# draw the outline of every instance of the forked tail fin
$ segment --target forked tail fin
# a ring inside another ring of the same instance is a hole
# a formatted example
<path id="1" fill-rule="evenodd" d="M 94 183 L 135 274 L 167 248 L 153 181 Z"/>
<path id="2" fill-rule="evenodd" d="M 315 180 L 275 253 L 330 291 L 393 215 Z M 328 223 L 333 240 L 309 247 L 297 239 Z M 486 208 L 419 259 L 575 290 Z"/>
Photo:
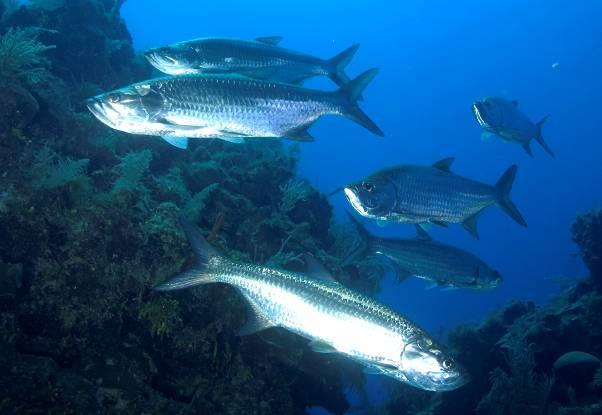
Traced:
<path id="1" fill-rule="evenodd" d="M 343 111 L 342 115 L 356 122 L 373 133 L 379 136 L 384 136 L 384 134 L 380 128 L 361 110 L 357 104 L 358 99 L 360 98 L 363 91 L 378 73 L 378 69 L 370 69 L 340 88 L 339 93 L 344 96 Z"/>
<path id="2" fill-rule="evenodd" d="M 168 291 L 182 289 L 202 284 L 206 284 L 216 282 L 210 268 L 210 260 L 212 257 L 219 256 L 215 250 L 205 239 L 198 228 L 180 217 L 179 222 L 193 250 L 196 262 L 195 266 L 191 269 L 175 275 L 165 282 L 155 287 L 154 290 L 161 291 Z"/>
<path id="3" fill-rule="evenodd" d="M 538 143 L 543 147 L 545 151 L 553 157 L 556 155 L 554 153 L 551 149 L 545 141 L 544 141 L 542 133 L 543 124 L 544 124 L 548 117 L 549 116 L 545 116 L 541 121 L 537 123 L 537 134 L 535 138 Z"/>
<path id="4" fill-rule="evenodd" d="M 329 60 L 327 61 L 330 68 L 329 76 L 340 88 L 347 84 L 350 80 L 345 71 L 346 66 L 348 65 L 357 51 L 360 45 L 359 44 L 355 44 L 350 47 L 346 49 Z"/>
<path id="5" fill-rule="evenodd" d="M 527 227 L 527 224 L 518 210 L 510 198 L 510 194 L 517 170 L 517 165 L 512 165 L 505 172 L 495 185 L 496 201 L 498 206 L 513 219 L 522 226 Z"/>

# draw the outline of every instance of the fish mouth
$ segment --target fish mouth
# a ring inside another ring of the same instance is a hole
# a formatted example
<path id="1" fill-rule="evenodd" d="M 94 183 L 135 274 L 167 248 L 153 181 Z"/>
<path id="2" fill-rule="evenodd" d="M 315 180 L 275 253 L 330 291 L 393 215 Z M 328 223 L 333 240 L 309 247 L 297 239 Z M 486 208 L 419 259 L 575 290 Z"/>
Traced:
<path id="1" fill-rule="evenodd" d="M 438 385 L 437 391 L 449 391 L 454 390 L 463 386 L 472 381 L 472 377 L 467 373 L 463 373 L 458 376 L 454 378 L 451 378 L 447 381 L 443 383 Z"/>
<path id="2" fill-rule="evenodd" d="M 101 99 L 97 97 L 94 97 L 87 100 L 86 104 L 90 112 L 99 120 L 103 123 L 110 127 L 114 127 L 114 122 L 112 122 L 108 114 L 111 111 L 107 104 Z"/>
<path id="3" fill-rule="evenodd" d="M 359 213 L 364 216 L 365 216 L 369 215 L 367 211 L 362 204 L 357 195 L 353 190 L 353 189 L 349 187 L 344 187 L 343 191 L 347 199 L 353 208 Z"/>

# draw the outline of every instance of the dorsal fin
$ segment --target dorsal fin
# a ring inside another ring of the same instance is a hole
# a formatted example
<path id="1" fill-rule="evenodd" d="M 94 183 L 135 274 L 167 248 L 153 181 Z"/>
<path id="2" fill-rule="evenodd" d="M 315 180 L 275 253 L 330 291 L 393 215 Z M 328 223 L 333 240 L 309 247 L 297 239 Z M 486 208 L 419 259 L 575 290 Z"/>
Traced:
<path id="1" fill-rule="evenodd" d="M 257 37 L 255 40 L 258 42 L 270 45 L 276 46 L 282 41 L 283 37 L 281 36 L 267 36 L 265 37 Z"/>
<path id="2" fill-rule="evenodd" d="M 428 241 L 432 241 L 432 239 L 430 236 L 421 226 L 417 225 L 416 226 L 417 238 L 420 240 Z"/>
<path id="3" fill-rule="evenodd" d="M 335 282 L 336 281 L 329 271 L 312 256 L 308 254 L 304 254 L 303 257 L 307 269 L 306 272 L 309 276 L 322 281 Z"/>
<path id="4" fill-rule="evenodd" d="M 517 100 L 512 100 L 514 101 L 511 101 L 513 106 L 516 108 L 518 108 L 519 104 Z"/>
<path id="5" fill-rule="evenodd" d="M 435 162 L 432 166 L 440 170 L 447 172 L 451 172 L 450 169 L 455 159 L 454 157 L 449 157 Z"/>

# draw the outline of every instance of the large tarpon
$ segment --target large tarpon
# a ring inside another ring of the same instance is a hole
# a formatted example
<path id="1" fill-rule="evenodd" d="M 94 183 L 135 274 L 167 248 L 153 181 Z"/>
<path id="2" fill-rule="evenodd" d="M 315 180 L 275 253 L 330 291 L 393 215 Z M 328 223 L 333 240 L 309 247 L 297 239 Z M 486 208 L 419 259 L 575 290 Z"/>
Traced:
<path id="1" fill-rule="evenodd" d="M 292 139 L 309 141 L 313 139 L 307 130 L 319 118 L 326 115 L 338 115 L 351 119 L 376 134 L 382 136 L 382 132 L 357 105 L 359 95 L 377 73 L 376 68 L 365 72 L 337 91 L 332 92 L 320 91 L 287 84 L 252 79 L 235 75 L 188 75 L 160 78 L 142 82 L 92 98 L 87 103 L 90 110 L 99 120 L 112 128 L 129 133 L 161 136 L 173 144 L 186 148 L 187 138 L 218 138 L 241 143 L 246 137 L 286 137 Z"/>
<path id="2" fill-rule="evenodd" d="M 319 76 L 328 76 L 339 86 L 344 86 L 349 80 L 344 70 L 359 47 L 357 44 L 350 47 L 331 59 L 322 59 L 278 46 L 282 38 L 275 36 L 247 40 L 224 38 L 203 38 L 180 42 L 174 44 L 147 50 L 144 54 L 148 61 L 160 71 L 171 75 L 194 74 L 236 73 L 254 78 L 289 83 L 299 83 L 310 77 Z"/>
<path id="3" fill-rule="evenodd" d="M 454 159 L 448 158 L 440 161 L 431 166 L 405 165 L 381 170 L 356 183 L 346 186 L 343 191 L 349 202 L 356 211 L 363 216 L 381 221 L 418 224 L 432 223 L 445 226 L 450 223 L 461 223 L 477 239 L 477 218 L 489 206 L 496 205 L 522 226 L 528 226 L 510 199 L 510 193 L 517 169 L 516 165 L 511 166 L 493 187 L 452 173 L 450 167 Z"/>
<path id="4" fill-rule="evenodd" d="M 387 238 L 374 236 L 366 229 L 350 214 L 350 219 L 362 238 L 362 248 L 354 254 L 354 258 L 374 254 L 381 254 L 390 261 L 399 279 L 402 280 L 409 276 L 413 276 L 431 281 L 432 286 L 481 290 L 487 290 L 495 288 L 502 282 L 501 274 L 473 254 L 453 246 L 434 241 L 421 227 L 417 226 L 418 238 Z"/>
<path id="5" fill-rule="evenodd" d="M 491 134 L 495 134 L 507 141 L 515 142 L 520 144 L 530 156 L 533 156 L 530 146 L 531 140 L 534 139 L 541 145 L 547 153 L 554 157 L 554 153 L 544 140 L 542 134 L 542 128 L 547 117 L 543 118 L 540 122 L 534 123 L 522 112 L 519 110 L 517 101 L 511 101 L 498 97 L 488 97 L 481 101 L 474 102 L 472 106 L 472 112 L 477 122 L 485 131 L 482 137 L 485 139 Z"/>
<path id="6" fill-rule="evenodd" d="M 314 259 L 310 265 L 312 269 L 307 275 L 256 265 L 234 262 L 219 255 L 204 239 L 197 229 L 182 220 L 182 225 L 195 253 L 197 263 L 195 268 L 174 277 L 155 288 L 161 291 L 180 289 L 208 283 L 224 283 L 235 287 L 249 303 L 254 315 L 242 329 L 240 334 L 251 334 L 270 327 L 279 326 L 311 340 L 311 345 L 314 350 L 325 353 L 341 353 L 363 364 L 369 372 L 386 375 L 419 388 L 434 391 L 444 391 L 456 389 L 468 381 L 468 376 L 461 367 L 438 346 L 425 332 L 391 309 L 365 296 L 348 289 L 333 279 Z"/>

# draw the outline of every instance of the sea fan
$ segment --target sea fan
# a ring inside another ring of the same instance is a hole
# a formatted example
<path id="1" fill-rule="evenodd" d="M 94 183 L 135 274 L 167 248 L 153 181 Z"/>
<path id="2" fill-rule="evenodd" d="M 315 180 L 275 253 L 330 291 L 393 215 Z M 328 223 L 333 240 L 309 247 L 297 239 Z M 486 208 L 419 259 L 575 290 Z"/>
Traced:
<path id="1" fill-rule="evenodd" d="M 197 221 L 205 208 L 206 202 L 209 197 L 218 187 L 218 183 L 213 183 L 194 195 L 186 204 L 184 210 L 187 216 L 190 220 Z"/>
<path id="2" fill-rule="evenodd" d="M 124 191 L 134 191 L 145 172 L 148 170 L 152 158 L 152 154 L 148 149 L 141 152 L 135 152 L 129 153 L 123 157 L 121 163 L 117 165 L 114 169 L 119 175 L 113 186 L 113 192 L 118 193 Z"/>
<path id="3" fill-rule="evenodd" d="M 282 198 L 279 207 L 282 212 L 287 213 L 294 209 L 298 202 L 306 200 L 312 190 L 308 183 L 304 180 L 295 177 L 291 179 L 284 185 L 280 186 L 280 190 L 282 191 Z"/>
<path id="4" fill-rule="evenodd" d="M 57 155 L 51 150 L 47 148 L 43 148 L 37 155 L 31 169 L 32 185 L 35 189 L 44 189 L 48 190 L 74 184 L 83 187 L 87 186 L 89 180 L 85 172 L 90 159 L 84 159 L 74 160 L 69 158 L 57 160 Z"/>
<path id="5" fill-rule="evenodd" d="M 16 83 L 22 83 L 28 85 L 35 85 L 46 80 L 50 74 L 47 70 L 49 63 L 47 58 L 42 55 L 42 53 L 55 47 L 45 45 L 37 40 L 38 29 L 29 27 L 25 29 L 15 28 L 10 28 L 5 34 L 0 37 L 0 85 L 8 85 Z"/>

